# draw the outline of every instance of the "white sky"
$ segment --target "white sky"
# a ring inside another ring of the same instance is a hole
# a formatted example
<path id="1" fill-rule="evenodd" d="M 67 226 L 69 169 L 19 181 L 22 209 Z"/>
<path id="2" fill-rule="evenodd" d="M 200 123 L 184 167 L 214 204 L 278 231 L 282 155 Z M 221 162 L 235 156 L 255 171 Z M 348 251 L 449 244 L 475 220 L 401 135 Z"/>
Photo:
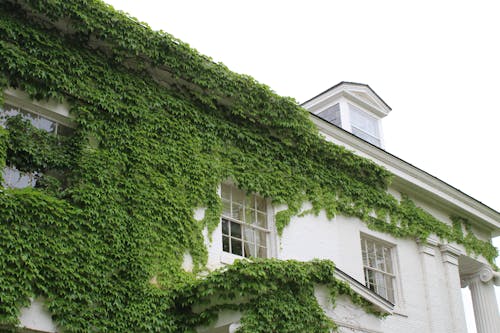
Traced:
<path id="1" fill-rule="evenodd" d="M 423 0 L 416 1 L 360 0 L 329 1 L 309 0 L 246 0 L 176 0 L 105 0 L 110 4 L 149 24 L 153 29 L 166 31 L 236 72 L 250 75 L 281 95 L 294 97 L 298 102 L 303 102 L 341 81 L 351 81 L 369 84 L 394 110 L 383 122 L 387 151 L 428 172 L 495 209 L 500 212 L 500 158 L 497 147 L 499 143 L 500 104 L 494 99 L 499 96 L 500 60 L 500 2 L 484 0 L 469 1 Z M 496 238 L 496 247 L 500 246 L 500 239 Z"/>

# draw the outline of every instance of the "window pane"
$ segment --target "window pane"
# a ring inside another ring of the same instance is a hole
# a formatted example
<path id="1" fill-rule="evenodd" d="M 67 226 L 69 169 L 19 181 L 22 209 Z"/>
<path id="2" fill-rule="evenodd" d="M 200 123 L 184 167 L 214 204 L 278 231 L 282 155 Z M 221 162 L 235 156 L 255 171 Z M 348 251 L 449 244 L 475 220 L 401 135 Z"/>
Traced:
<path id="1" fill-rule="evenodd" d="M 368 251 L 368 266 L 371 267 L 375 268 L 376 266 L 375 255 L 374 251 L 370 251 L 369 253 Z"/>
<path id="2" fill-rule="evenodd" d="M 256 241 L 257 245 L 267 247 L 267 237 L 268 233 L 263 231 L 256 231 Z"/>
<path id="3" fill-rule="evenodd" d="M 246 196 L 246 200 L 245 204 L 247 209 L 250 208 L 255 209 L 255 195 L 251 194 Z"/>
<path id="4" fill-rule="evenodd" d="M 376 261 L 377 265 L 376 268 L 381 270 L 384 271 L 385 271 L 385 260 L 384 256 L 383 247 L 379 245 L 377 245 L 376 248 Z"/>
<path id="5" fill-rule="evenodd" d="M 265 228 L 267 228 L 267 214 L 259 212 L 257 212 L 257 220 L 256 224 L 260 227 Z"/>
<path id="6" fill-rule="evenodd" d="M 231 252 L 234 254 L 242 256 L 243 255 L 242 244 L 241 240 L 237 240 L 233 238 L 231 238 Z"/>
<path id="7" fill-rule="evenodd" d="M 56 123 L 50 120 L 43 117 L 39 117 L 37 125 L 38 128 L 48 132 L 51 133 L 55 133 L 56 129 Z"/>
<path id="8" fill-rule="evenodd" d="M 228 252 L 230 252 L 229 243 L 229 238 L 225 236 L 223 236 L 223 251 Z"/>
<path id="9" fill-rule="evenodd" d="M 249 209 L 248 206 L 245 210 L 245 222 L 249 224 L 256 224 L 256 211 L 253 209 Z"/>
<path id="10" fill-rule="evenodd" d="M 2 171 L 3 174 L 4 186 L 10 188 L 19 188 L 34 187 L 36 184 L 36 178 L 34 173 L 25 173 L 21 172 L 14 167 L 5 167 Z"/>
<path id="11" fill-rule="evenodd" d="M 223 219 L 222 222 L 222 233 L 226 235 L 229 235 L 229 228 L 228 224 L 229 224 L 227 220 Z"/>
<path id="12" fill-rule="evenodd" d="M 239 205 L 244 205 L 246 197 L 244 192 L 238 189 L 234 189 L 233 187 L 232 194 L 232 198 L 233 204 L 236 203 L 241 204 Z"/>
<path id="13" fill-rule="evenodd" d="M 368 265 L 368 261 L 367 263 L 368 260 L 366 251 L 363 250 L 362 253 L 362 257 L 363 265 L 366 265 L 364 266 Z"/>
<path id="14" fill-rule="evenodd" d="M 256 202 L 257 210 L 261 211 L 262 212 L 266 212 L 267 210 L 267 204 L 265 199 L 261 197 L 256 196 Z"/>
<path id="15" fill-rule="evenodd" d="M 365 270 L 365 276 L 368 288 L 376 292 L 375 285 L 375 279 L 373 271 L 366 269 Z"/>
<path id="16" fill-rule="evenodd" d="M 242 239 L 241 229 L 241 225 L 239 223 L 231 222 L 231 236 L 234 237 Z"/>
<path id="17" fill-rule="evenodd" d="M 390 302 L 394 303 L 394 295 L 393 278 L 389 276 L 386 276 L 386 284 L 387 294 L 387 298 Z"/>
<path id="18" fill-rule="evenodd" d="M 263 247 L 258 247 L 258 252 L 257 256 L 261 258 L 266 258 L 267 256 L 267 248 Z"/>
<path id="19" fill-rule="evenodd" d="M 3 108 L 4 109 L 0 108 L 0 126 L 5 127 L 5 123 L 7 119 L 8 118 L 16 116 L 18 114 L 19 114 L 18 108 L 15 107 L 11 105 L 5 104 Z"/>
<path id="20" fill-rule="evenodd" d="M 20 113 L 22 114 L 23 119 L 28 120 L 34 127 L 38 127 L 38 120 L 39 116 L 29 112 L 23 109 L 20 109 Z"/>
<path id="21" fill-rule="evenodd" d="M 245 242 L 244 245 L 244 256 L 247 257 L 256 257 L 256 251 L 255 244 L 253 243 L 249 243 Z"/>
<path id="22" fill-rule="evenodd" d="M 230 201 L 223 199 L 222 202 L 223 209 L 222 214 L 226 216 L 231 216 L 231 206 Z"/>
<path id="23" fill-rule="evenodd" d="M 392 260 L 391 256 L 391 252 L 389 248 L 384 248 L 384 253 L 386 265 L 386 271 L 389 273 L 393 273 Z"/>
<path id="24" fill-rule="evenodd" d="M 231 198 L 231 187 L 229 185 L 223 184 L 221 186 L 221 195 L 222 199 L 230 200 Z"/>
<path id="25" fill-rule="evenodd" d="M 243 206 L 239 204 L 237 204 L 233 202 L 232 207 L 232 213 L 231 217 L 232 217 L 235 219 L 242 221 L 244 221 L 243 210 Z"/>
<path id="26" fill-rule="evenodd" d="M 244 237 L 245 241 L 251 242 L 254 243 L 255 241 L 255 237 L 254 230 L 252 228 L 248 227 L 243 227 L 244 233 Z"/>

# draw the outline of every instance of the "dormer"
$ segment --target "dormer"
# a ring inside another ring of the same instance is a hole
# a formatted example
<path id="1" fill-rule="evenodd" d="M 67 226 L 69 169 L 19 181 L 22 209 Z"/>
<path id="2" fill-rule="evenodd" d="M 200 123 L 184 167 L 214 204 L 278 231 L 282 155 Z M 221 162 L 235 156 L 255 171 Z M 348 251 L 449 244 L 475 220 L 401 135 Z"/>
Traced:
<path id="1" fill-rule="evenodd" d="M 359 83 L 347 82 L 343 81 L 309 100 L 303 103 L 302 107 L 328 122 L 341 128 L 374 145 L 383 148 L 384 146 L 383 133 L 381 123 L 381 119 L 388 115 L 391 109 L 368 85 Z"/>

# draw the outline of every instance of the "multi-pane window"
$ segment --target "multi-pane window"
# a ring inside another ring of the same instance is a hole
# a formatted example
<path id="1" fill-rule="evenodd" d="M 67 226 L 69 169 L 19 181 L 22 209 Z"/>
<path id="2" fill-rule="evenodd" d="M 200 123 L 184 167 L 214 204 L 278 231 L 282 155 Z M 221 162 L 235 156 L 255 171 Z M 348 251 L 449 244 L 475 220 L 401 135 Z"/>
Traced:
<path id="1" fill-rule="evenodd" d="M 240 190 L 233 186 L 226 184 L 222 184 L 221 189 L 221 196 L 223 205 L 222 222 L 222 237 L 223 251 L 245 257 L 268 257 L 268 240 L 270 232 L 267 215 L 267 203 L 265 199 L 253 194 L 247 195 L 244 191 Z"/>
<path id="2" fill-rule="evenodd" d="M 5 127 L 8 118 L 14 117 L 20 115 L 25 120 L 29 121 L 34 127 L 55 135 L 68 136 L 73 132 L 73 129 L 47 117 L 37 113 L 9 104 L 6 104 L 0 107 L 0 126 Z M 14 188 L 22 188 L 36 185 L 37 174 L 33 173 L 24 173 L 17 170 L 15 166 L 6 166 L 2 172 L 3 174 L 4 186 Z"/>
<path id="3" fill-rule="evenodd" d="M 377 146 L 381 145 L 379 130 L 378 120 L 374 117 L 370 115 L 362 110 L 352 105 L 349 105 L 350 114 L 351 130 L 353 134 Z"/>
<path id="4" fill-rule="evenodd" d="M 394 248 L 385 243 L 366 237 L 361 237 L 361 244 L 365 281 L 367 287 L 379 295 L 393 303 L 395 303 L 395 275 L 393 261 L 393 252 Z"/>

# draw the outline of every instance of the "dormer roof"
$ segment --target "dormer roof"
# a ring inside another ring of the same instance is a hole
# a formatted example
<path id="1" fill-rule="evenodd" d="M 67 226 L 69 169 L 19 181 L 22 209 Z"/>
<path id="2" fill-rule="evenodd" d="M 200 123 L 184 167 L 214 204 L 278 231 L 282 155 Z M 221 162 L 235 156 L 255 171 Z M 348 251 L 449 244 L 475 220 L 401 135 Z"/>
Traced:
<path id="1" fill-rule="evenodd" d="M 392 109 L 369 85 L 360 83 L 342 81 L 321 93 L 301 104 L 301 106 L 309 110 L 314 113 L 314 111 L 322 108 L 329 104 L 331 104 L 340 97 L 344 97 L 353 102 L 360 105 L 369 111 L 381 118 L 385 117 Z"/>

